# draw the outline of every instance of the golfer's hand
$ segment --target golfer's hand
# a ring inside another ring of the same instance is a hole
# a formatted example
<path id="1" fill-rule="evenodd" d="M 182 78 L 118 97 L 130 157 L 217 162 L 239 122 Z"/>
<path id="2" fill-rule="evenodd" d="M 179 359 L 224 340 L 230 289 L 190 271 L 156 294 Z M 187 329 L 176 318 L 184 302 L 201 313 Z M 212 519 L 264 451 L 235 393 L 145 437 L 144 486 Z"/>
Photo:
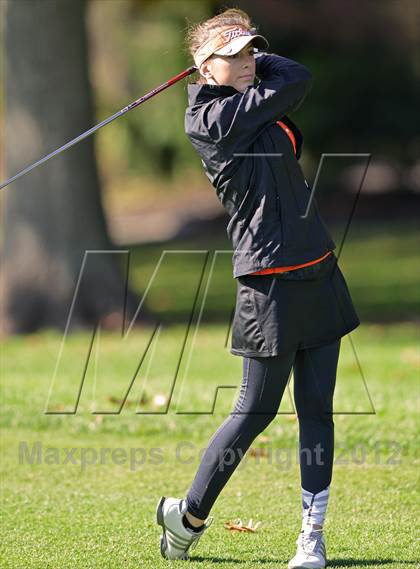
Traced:
<path id="1" fill-rule="evenodd" d="M 267 56 L 271 55 L 266 52 L 261 51 L 256 53 L 255 52 L 254 56 L 256 63 L 256 69 L 255 73 L 259 78 L 263 78 L 263 76 L 268 74 L 263 72 L 263 67 L 266 67 L 267 60 Z"/>

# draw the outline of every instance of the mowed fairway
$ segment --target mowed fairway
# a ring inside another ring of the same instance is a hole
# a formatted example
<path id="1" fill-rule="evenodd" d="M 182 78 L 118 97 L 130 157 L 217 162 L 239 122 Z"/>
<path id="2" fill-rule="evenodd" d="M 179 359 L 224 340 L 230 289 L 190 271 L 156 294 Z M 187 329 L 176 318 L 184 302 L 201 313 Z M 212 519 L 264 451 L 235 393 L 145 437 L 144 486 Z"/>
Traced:
<path id="1" fill-rule="evenodd" d="M 142 362 L 121 413 L 116 413 L 135 374 L 152 332 L 146 329 L 133 331 L 124 342 L 117 334 L 102 333 L 93 345 L 77 410 L 74 414 L 91 340 L 91 333 L 75 333 L 66 340 L 54 380 L 54 372 L 62 341 L 60 333 L 48 332 L 4 340 L 2 352 L 2 511 L 0 567 L 5 568 L 127 568 L 184 566 L 204 568 L 258 567 L 283 568 L 295 551 L 301 513 L 299 466 L 296 456 L 298 429 L 293 402 L 293 375 L 282 401 L 278 416 L 256 440 L 222 492 L 211 513 L 215 520 L 188 561 L 167 562 L 159 553 L 160 528 L 155 524 L 155 507 L 160 495 L 184 497 L 200 460 L 200 452 L 231 409 L 240 389 L 242 359 L 231 355 L 225 345 L 227 328 L 224 322 L 207 323 L 197 335 L 181 323 L 162 329 L 160 339 Z M 397 568 L 418 567 L 418 461 L 419 329 L 417 321 L 396 321 L 399 306 L 405 315 L 419 304 L 415 290 L 417 254 L 412 230 L 375 230 L 348 244 L 342 265 L 358 308 L 365 297 L 374 299 L 361 313 L 362 325 L 342 340 L 335 399 L 336 456 L 325 530 L 329 567 Z M 224 528 L 224 522 L 238 519 L 263 523 L 255 532 L 232 532 Z M 371 253 L 371 284 L 365 283 L 356 264 L 363 247 Z M 397 288 L 393 251 L 400 251 L 399 270 L 409 297 Z M 370 317 L 379 307 L 395 321 L 376 323 Z M 398 299 L 392 306 L 393 290 Z"/>

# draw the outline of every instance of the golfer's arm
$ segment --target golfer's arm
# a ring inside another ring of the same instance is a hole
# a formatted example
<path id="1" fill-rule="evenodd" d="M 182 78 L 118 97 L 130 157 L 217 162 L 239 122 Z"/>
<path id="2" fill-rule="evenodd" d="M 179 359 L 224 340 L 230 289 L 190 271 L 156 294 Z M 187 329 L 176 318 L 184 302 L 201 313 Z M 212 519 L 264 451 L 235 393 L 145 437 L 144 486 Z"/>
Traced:
<path id="1" fill-rule="evenodd" d="M 209 135 L 213 142 L 221 146 L 227 151 L 241 151 L 251 143 L 269 123 L 298 108 L 302 103 L 312 86 L 313 81 L 311 72 L 303 65 L 293 60 L 274 54 L 263 54 L 256 54 L 256 74 L 260 79 L 259 83 L 255 86 L 248 87 L 243 94 L 239 92 L 229 97 L 217 99 L 214 103 L 206 109 L 203 119 Z"/>
<path id="2" fill-rule="evenodd" d="M 275 99 L 273 107 L 274 113 L 279 108 L 283 115 L 297 109 L 301 104 L 312 87 L 313 81 L 313 76 L 309 69 L 302 64 L 289 58 L 275 54 L 257 53 L 255 57 L 256 61 L 256 74 L 261 80 L 260 84 L 257 88 L 264 101 L 271 103 L 271 99 Z M 266 93 L 266 91 L 272 89 L 276 92 L 272 95 Z"/>

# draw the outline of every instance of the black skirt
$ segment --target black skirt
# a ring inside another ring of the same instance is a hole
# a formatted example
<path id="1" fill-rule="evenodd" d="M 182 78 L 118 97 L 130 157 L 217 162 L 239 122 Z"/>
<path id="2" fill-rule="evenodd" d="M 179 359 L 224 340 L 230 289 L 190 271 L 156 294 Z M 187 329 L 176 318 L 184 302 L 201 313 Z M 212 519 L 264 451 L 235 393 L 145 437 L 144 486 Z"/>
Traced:
<path id="1" fill-rule="evenodd" d="M 235 355 L 254 357 L 266 357 L 280 355 L 295 350 L 326 344 L 338 339 L 355 329 L 361 323 L 356 312 L 344 277 L 338 265 L 336 256 L 333 251 L 328 257 L 316 264 L 287 272 L 264 275 L 246 275 L 237 277 L 237 291 L 235 311 L 232 327 L 232 336 L 231 353 Z"/>

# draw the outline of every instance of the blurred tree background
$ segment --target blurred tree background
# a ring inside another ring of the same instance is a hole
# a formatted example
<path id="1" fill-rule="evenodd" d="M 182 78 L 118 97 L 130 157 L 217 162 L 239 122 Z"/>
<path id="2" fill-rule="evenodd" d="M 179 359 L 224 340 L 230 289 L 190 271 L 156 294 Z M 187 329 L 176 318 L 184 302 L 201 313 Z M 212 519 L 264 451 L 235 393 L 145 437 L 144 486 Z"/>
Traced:
<path id="1" fill-rule="evenodd" d="M 332 0 L 273 0 L 226 2 L 211 0 L 132 0 L 112 1 L 90 0 L 89 21 L 92 42 L 91 67 L 97 105 L 97 117 L 104 117 L 154 87 L 192 63 L 183 43 L 186 23 L 199 21 L 229 7 L 239 7 L 248 12 L 260 30 L 270 40 L 270 51 L 294 58 L 308 66 L 314 74 L 314 84 L 308 99 L 295 116 L 302 128 L 305 140 L 303 163 L 309 174 L 313 174 L 323 152 L 371 153 L 377 164 L 387 164 L 384 172 L 389 174 L 379 189 L 419 191 L 419 171 L 420 137 L 418 129 L 419 31 L 419 3 L 414 0 L 370 2 L 361 4 Z M 186 83 L 178 83 L 149 102 L 147 106 L 134 112 L 98 134 L 98 150 L 107 188 L 128 199 L 134 180 L 150 178 L 156 182 L 163 181 L 168 191 L 190 181 L 189 177 L 201 172 L 201 162 L 184 139 L 183 114 L 186 103 Z"/>
<path id="2" fill-rule="evenodd" d="M 199 22 L 231 6 L 246 10 L 270 43 L 269 50 L 304 63 L 313 73 L 314 85 L 304 104 L 292 117 L 305 135 L 301 164 L 308 181 L 314 180 L 322 153 L 369 153 L 371 157 L 353 226 L 361 219 L 418 220 L 420 193 L 419 75 L 419 1 L 410 0 L 351 3 L 341 0 L 241 0 L 236 2 L 208 0 L 68 0 L 1 1 L 3 57 L 10 69 L 9 85 L 3 80 L 2 98 L 8 92 L 9 108 L 2 103 L 6 126 L 2 147 L 7 149 L 3 179 L 111 115 L 193 63 L 184 42 L 188 24 Z M 39 296 L 31 299 L 17 331 L 30 331 L 46 325 L 62 325 L 85 249 L 138 245 L 133 251 L 135 286 L 139 293 L 147 284 L 147 279 L 159 255 L 146 249 L 146 242 L 155 240 L 164 247 L 182 237 L 191 237 L 189 246 L 194 247 L 206 231 L 205 247 L 229 247 L 229 242 L 212 238 L 223 233 L 228 219 L 203 172 L 201 162 L 184 133 L 184 113 L 187 102 L 187 81 L 195 81 L 195 75 L 179 82 L 100 130 L 97 134 L 60 157 L 3 191 L 1 198 L 6 221 L 2 239 L 15 264 L 17 278 L 31 284 L 42 273 L 49 316 L 39 310 Z M 350 157 L 326 162 L 318 195 L 328 222 L 348 221 L 367 160 Z M 57 299 L 51 261 L 36 259 L 14 239 L 16 212 L 23 212 L 46 241 L 45 249 L 72 267 L 65 283 L 66 296 Z M 88 300 L 79 322 L 95 322 L 103 307 L 115 306 L 123 283 L 124 268 L 108 262 L 95 273 L 110 285 Z M 20 17 L 9 30 L 10 43 L 4 42 L 7 4 Z M 38 125 L 40 136 L 31 146 L 31 119 Z M 22 311 L 24 294 L 14 300 L 14 312 Z M 41 16 L 53 7 L 54 15 L 49 26 Z M 373 319 L 379 310 L 371 305 L 365 312 Z M 410 293 L 409 311 L 416 297 Z"/>

